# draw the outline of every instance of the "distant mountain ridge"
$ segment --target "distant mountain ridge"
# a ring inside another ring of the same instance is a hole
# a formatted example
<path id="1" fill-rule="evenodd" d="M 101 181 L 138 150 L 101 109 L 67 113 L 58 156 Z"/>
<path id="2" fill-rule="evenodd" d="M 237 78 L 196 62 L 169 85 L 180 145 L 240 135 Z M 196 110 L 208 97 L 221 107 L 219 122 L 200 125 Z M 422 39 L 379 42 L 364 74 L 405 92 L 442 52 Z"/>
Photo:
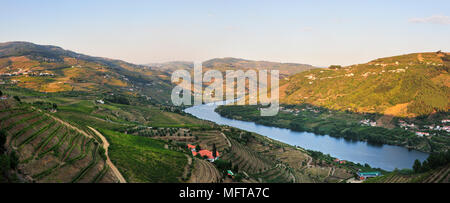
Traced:
<path id="1" fill-rule="evenodd" d="M 256 61 L 237 58 L 228 57 L 224 58 L 216 58 L 206 61 L 202 63 L 204 70 L 210 70 L 212 69 L 221 71 L 232 70 L 280 70 L 280 76 L 283 78 L 300 72 L 317 68 L 311 65 L 306 64 L 288 63 L 283 63 L 264 61 Z M 175 62 L 159 63 L 146 64 L 154 70 L 173 71 L 180 69 L 184 69 L 189 70 L 193 68 L 193 62 L 173 61 Z"/>
<path id="2" fill-rule="evenodd" d="M 100 63 L 107 65 L 116 65 L 113 63 L 122 63 L 136 67 L 144 67 L 123 61 L 119 60 L 111 59 L 103 57 L 95 57 L 77 53 L 69 50 L 66 50 L 60 47 L 51 45 L 38 45 L 33 43 L 20 41 L 16 41 L 14 42 L 10 42 L 0 43 L 0 58 L 19 56 L 42 57 L 55 61 L 63 61 L 64 57 L 68 57 Z"/>

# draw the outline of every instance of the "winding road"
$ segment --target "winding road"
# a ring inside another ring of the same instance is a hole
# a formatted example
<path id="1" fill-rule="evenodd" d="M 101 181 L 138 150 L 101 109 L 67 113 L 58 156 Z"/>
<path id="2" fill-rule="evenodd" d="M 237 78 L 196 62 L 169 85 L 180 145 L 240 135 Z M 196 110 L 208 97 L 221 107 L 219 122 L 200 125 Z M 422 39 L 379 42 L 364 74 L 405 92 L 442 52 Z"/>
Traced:
<path id="1" fill-rule="evenodd" d="M 126 183 L 126 181 L 125 179 L 117 168 L 111 161 L 109 157 L 108 151 L 109 147 L 109 143 L 105 137 L 99 132 L 95 129 L 89 126 L 87 127 L 94 132 L 97 136 L 99 136 L 103 143 L 103 148 L 104 146 L 106 156 L 107 158 L 106 162 L 108 165 L 112 170 L 112 171 L 119 180 L 120 183 Z"/>

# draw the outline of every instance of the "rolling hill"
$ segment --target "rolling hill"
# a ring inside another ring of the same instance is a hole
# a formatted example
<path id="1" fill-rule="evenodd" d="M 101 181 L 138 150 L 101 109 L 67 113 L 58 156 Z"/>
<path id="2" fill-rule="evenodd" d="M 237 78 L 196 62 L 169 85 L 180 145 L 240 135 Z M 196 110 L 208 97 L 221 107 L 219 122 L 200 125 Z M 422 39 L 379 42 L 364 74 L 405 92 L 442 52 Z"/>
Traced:
<path id="1" fill-rule="evenodd" d="M 361 64 L 344 67 L 334 66 L 327 69 L 315 69 L 300 73 L 285 79 L 280 86 L 280 94 L 281 102 L 287 104 L 294 104 L 307 103 L 336 110 L 347 110 L 355 112 L 374 113 L 405 117 L 413 117 L 431 114 L 435 112 L 447 112 L 450 105 L 450 77 L 449 73 L 450 57 L 449 53 L 437 52 L 435 53 L 418 53 L 378 59 L 365 64 Z"/>
<path id="2" fill-rule="evenodd" d="M 109 93 L 113 92 L 130 95 L 145 95 L 152 98 L 157 102 L 162 103 L 168 101 L 170 96 L 168 92 L 172 87 L 167 73 L 161 71 L 149 70 L 143 66 L 136 65 L 122 61 L 98 57 L 93 57 L 66 50 L 59 47 L 53 46 L 38 45 L 26 42 L 8 42 L 6 43 L 0 43 L 0 74 L 6 82 L 12 83 L 18 86 L 35 90 L 41 92 L 68 92 L 72 91 L 99 92 Z"/>
<path id="3" fill-rule="evenodd" d="M 311 65 L 291 63 L 282 63 L 263 61 L 255 61 L 236 58 L 232 58 L 228 57 L 229 58 L 218 58 L 209 60 L 204 62 L 203 65 L 207 69 L 226 70 L 280 70 L 280 77 L 283 78 L 298 73 L 308 70 L 317 68 Z"/>
<path id="4" fill-rule="evenodd" d="M 334 163 L 334 157 L 292 146 L 255 134 L 225 126 L 220 126 L 185 114 L 181 109 L 167 104 L 172 86 L 169 73 L 179 67 L 191 68 L 188 62 L 179 62 L 153 67 L 135 65 L 122 61 L 84 55 L 53 46 L 45 46 L 24 42 L 0 43 L 0 89 L 3 96 L 0 103 L 0 182 L 246 182 L 250 183 L 261 182 L 273 183 L 288 182 L 342 182 L 351 178 L 359 170 L 374 170 L 369 167 L 349 162 L 344 164 Z M 428 69 L 421 84 L 435 85 L 434 91 L 448 91 L 447 55 L 430 53 L 417 56 L 417 67 L 410 65 L 404 71 Z M 277 68 L 285 72 L 285 77 L 303 68 L 295 64 L 280 64 L 227 58 L 211 60 L 205 63 L 205 69 L 264 69 Z M 204 149 L 216 148 L 222 154 L 218 163 L 209 163 L 201 157 L 193 157 L 191 152 L 186 148 L 186 144 L 195 144 Z M 328 71 L 339 74 L 350 67 L 331 69 L 312 69 L 285 79 L 283 85 L 291 87 L 296 79 L 306 75 L 309 83 L 309 74 Z M 385 63 L 394 63 L 393 68 L 407 62 L 395 58 L 372 62 L 376 69 L 385 66 L 388 73 L 401 74 L 398 67 L 394 73 Z M 447 181 L 448 167 L 432 180 Z M 230 178 L 223 172 L 231 168 L 236 174 L 235 180 Z"/>
<path id="5" fill-rule="evenodd" d="M 52 46 L 45 46 L 24 42 L 0 43 L 0 88 L 2 96 L 0 103 L 0 182 L 341 182 L 356 172 L 351 168 L 342 169 L 338 175 L 328 173 L 338 167 L 327 156 L 326 165 L 320 157 L 311 158 L 309 152 L 253 134 L 197 119 L 182 112 L 181 108 L 174 107 L 166 103 L 170 90 L 169 69 L 150 68 L 121 61 L 83 55 Z M 186 148 L 186 144 L 197 144 L 204 149 L 216 147 L 222 155 L 220 163 L 209 163 L 201 157 L 193 157 L 191 152 Z M 237 179 L 228 178 L 223 172 L 233 168 Z M 297 164 L 304 161 L 302 167 Z"/>

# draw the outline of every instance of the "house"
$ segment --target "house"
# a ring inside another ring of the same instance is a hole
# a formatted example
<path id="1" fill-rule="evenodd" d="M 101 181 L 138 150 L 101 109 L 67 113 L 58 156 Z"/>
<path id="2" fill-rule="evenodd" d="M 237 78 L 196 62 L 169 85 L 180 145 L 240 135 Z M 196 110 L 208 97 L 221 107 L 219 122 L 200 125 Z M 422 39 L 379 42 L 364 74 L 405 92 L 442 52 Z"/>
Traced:
<path id="1" fill-rule="evenodd" d="M 9 98 L 5 95 L 4 95 L 0 97 L 0 100 L 7 100 Z"/>
<path id="2" fill-rule="evenodd" d="M 214 157 L 212 152 L 208 150 L 204 150 L 204 149 L 197 152 L 196 147 L 195 145 L 188 144 L 188 149 L 190 149 L 192 153 L 193 156 L 201 155 L 199 156 L 206 158 L 208 161 L 213 162 L 217 160 L 220 156 L 219 152 L 216 151 L 216 156 Z"/>
<path id="3" fill-rule="evenodd" d="M 366 180 L 367 178 L 371 178 L 380 176 L 382 175 L 381 172 L 357 172 L 357 174 L 360 180 Z"/>
<path id="4" fill-rule="evenodd" d="M 421 137 L 425 136 L 429 136 L 431 134 L 424 132 L 416 132 L 416 135 Z"/>
<path id="5" fill-rule="evenodd" d="M 441 121 L 443 123 L 449 123 L 450 121 L 450 119 L 446 119 Z"/>
<path id="6" fill-rule="evenodd" d="M 219 156 L 220 156 L 219 152 L 216 152 L 216 157 L 214 157 L 212 152 L 208 150 L 200 150 L 199 152 L 195 152 L 195 151 L 192 152 L 194 156 L 197 156 L 198 154 L 202 157 L 206 158 L 208 161 L 213 162 L 217 160 L 218 160 Z"/>
<path id="7" fill-rule="evenodd" d="M 361 120 L 360 122 L 362 125 L 375 127 L 377 126 L 377 122 L 373 121 L 372 121 L 369 119 L 363 119 L 365 120 Z"/>
<path id="8" fill-rule="evenodd" d="M 346 161 L 345 160 L 341 160 L 337 158 L 333 160 L 335 161 L 333 162 L 340 164 L 346 164 Z"/>
<path id="9" fill-rule="evenodd" d="M 234 173 L 230 170 L 227 170 L 227 175 L 231 177 L 234 177 Z"/>
<path id="10" fill-rule="evenodd" d="M 101 104 L 105 104 L 106 103 L 102 100 L 97 100 L 96 102 Z"/>
<path id="11" fill-rule="evenodd" d="M 188 145 L 188 149 L 192 151 L 193 152 L 197 151 L 196 150 L 196 146 L 189 144 Z"/>
<path id="12" fill-rule="evenodd" d="M 445 126 L 441 129 L 447 132 L 450 132 L 450 126 Z"/>

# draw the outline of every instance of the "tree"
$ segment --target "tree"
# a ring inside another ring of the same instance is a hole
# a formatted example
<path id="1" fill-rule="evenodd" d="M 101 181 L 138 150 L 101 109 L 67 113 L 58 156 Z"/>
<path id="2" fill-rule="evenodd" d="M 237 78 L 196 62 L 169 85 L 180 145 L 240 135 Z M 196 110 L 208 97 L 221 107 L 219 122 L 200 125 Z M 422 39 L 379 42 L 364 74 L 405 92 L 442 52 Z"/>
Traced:
<path id="1" fill-rule="evenodd" d="M 216 145 L 214 142 L 213 147 L 213 149 L 212 154 L 213 152 L 213 157 L 216 158 L 217 156 L 217 152 Z"/>
<path id="2" fill-rule="evenodd" d="M 19 159 L 15 151 L 12 151 L 10 154 L 9 158 L 10 162 L 10 168 L 14 170 L 16 170 L 19 163 Z"/>
<path id="3" fill-rule="evenodd" d="M 239 166 L 236 164 L 233 169 L 234 172 L 237 173 L 239 172 Z"/>
<path id="4" fill-rule="evenodd" d="M 195 149 L 198 153 L 201 149 L 201 148 L 198 144 Z"/>
<path id="5" fill-rule="evenodd" d="M 421 162 L 417 159 L 416 159 L 413 166 L 414 173 L 419 173 L 421 171 L 422 167 L 422 166 Z"/>
<path id="6" fill-rule="evenodd" d="M 6 135 L 5 131 L 1 130 L 0 131 L 0 154 L 2 154 L 5 150 L 4 146 L 6 142 Z"/>
<path id="7" fill-rule="evenodd" d="M 17 96 L 12 97 L 19 102 L 21 102 L 20 98 Z"/>
<path id="8" fill-rule="evenodd" d="M 53 109 L 56 109 L 54 110 L 58 109 L 58 107 L 56 103 L 53 103 L 52 105 Z"/>

